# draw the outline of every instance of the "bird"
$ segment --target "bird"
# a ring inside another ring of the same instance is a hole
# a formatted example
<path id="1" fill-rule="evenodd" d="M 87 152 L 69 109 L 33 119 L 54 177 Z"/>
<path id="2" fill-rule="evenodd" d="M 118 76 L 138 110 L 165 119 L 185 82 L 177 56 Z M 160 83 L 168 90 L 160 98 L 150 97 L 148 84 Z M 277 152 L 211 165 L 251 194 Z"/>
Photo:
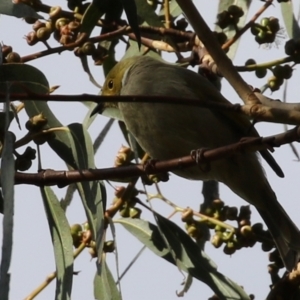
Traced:
<path id="1" fill-rule="evenodd" d="M 192 106 L 184 105 L 184 99 L 196 99 L 200 104 L 203 100 L 226 104 L 230 103 L 215 87 L 207 78 L 189 69 L 148 56 L 133 56 L 120 61 L 109 71 L 102 88 L 102 95 L 109 96 L 125 95 L 130 96 L 148 96 L 167 97 L 172 101 L 172 97 L 177 99 L 182 98 L 182 104 L 169 105 L 169 103 L 137 102 L 99 103 L 91 114 L 104 112 L 112 108 L 118 112 L 118 117 L 124 121 L 127 128 L 142 148 L 155 160 L 164 160 L 182 157 L 187 155 L 196 149 L 216 148 L 238 142 L 245 136 L 258 137 L 258 133 L 246 116 L 237 112 L 218 110 L 202 106 Z M 279 202 L 266 177 L 257 153 L 248 151 L 233 154 L 235 155 L 210 162 L 209 171 L 205 170 L 197 165 L 173 171 L 177 175 L 190 180 L 215 180 L 225 184 L 236 194 L 254 206 L 264 221 L 276 245 L 285 267 L 289 272 L 294 269 L 300 258 L 300 231 L 285 211 Z M 268 150 L 259 151 L 279 177 L 284 177 L 283 172 Z"/>

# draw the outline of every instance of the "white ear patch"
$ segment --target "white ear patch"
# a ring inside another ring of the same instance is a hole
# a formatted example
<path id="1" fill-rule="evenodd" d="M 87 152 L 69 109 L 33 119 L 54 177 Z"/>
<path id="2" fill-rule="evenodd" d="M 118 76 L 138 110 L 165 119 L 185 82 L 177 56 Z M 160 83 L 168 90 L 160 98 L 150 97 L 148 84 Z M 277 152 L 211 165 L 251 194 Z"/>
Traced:
<path id="1" fill-rule="evenodd" d="M 124 73 L 121 83 L 122 83 L 122 87 L 126 85 L 128 81 L 128 72 L 130 71 L 131 67 L 129 67 Z"/>

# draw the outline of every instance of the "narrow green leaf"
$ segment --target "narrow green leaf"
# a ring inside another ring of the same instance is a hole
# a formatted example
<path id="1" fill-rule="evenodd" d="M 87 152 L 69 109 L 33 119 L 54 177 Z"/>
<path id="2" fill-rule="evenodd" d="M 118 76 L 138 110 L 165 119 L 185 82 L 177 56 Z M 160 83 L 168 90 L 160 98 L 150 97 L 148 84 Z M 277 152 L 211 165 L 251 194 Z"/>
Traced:
<path id="1" fill-rule="evenodd" d="M 293 4 L 292 1 L 287 1 L 289 2 L 284 2 L 280 3 L 281 9 L 282 14 L 285 25 L 285 28 L 290 39 L 296 39 L 300 38 L 300 30 L 298 22 L 295 17 L 294 12 Z"/>
<path id="2" fill-rule="evenodd" d="M 95 27 L 99 19 L 104 15 L 107 4 L 108 6 L 107 0 L 94 0 L 85 11 L 85 12 L 81 21 L 81 25 L 80 30 L 82 33 L 86 33 L 88 38 Z"/>
<path id="3" fill-rule="evenodd" d="M 156 13 L 154 9 L 151 5 L 149 5 L 147 1 L 141 0 L 136 0 L 137 13 L 138 15 L 141 19 L 139 23 L 146 22 L 148 25 L 158 27 L 163 27 L 163 24 L 159 17 Z"/>
<path id="4" fill-rule="evenodd" d="M 128 20 L 128 22 L 132 29 L 134 34 L 135 34 L 139 48 L 141 47 L 141 37 L 139 29 L 138 14 L 138 9 L 135 0 L 121 0 L 121 2 L 122 4 Z M 147 2 L 145 1 L 144 1 L 145 3 Z"/>
<path id="5" fill-rule="evenodd" d="M 79 58 L 81 59 L 80 60 L 84 71 L 88 74 L 89 78 L 89 79 L 96 87 L 101 88 L 101 84 L 100 86 L 93 76 L 91 72 L 89 67 L 88 62 L 87 56 L 83 56 Z"/>
<path id="6" fill-rule="evenodd" d="M 0 189 L 0 213 L 3 214 L 4 212 L 4 200 L 3 196 L 2 189 Z"/>
<path id="7" fill-rule="evenodd" d="M 101 257 L 104 240 L 103 241 L 104 223 L 104 213 L 106 202 L 106 194 L 103 182 L 94 181 L 92 182 L 81 182 L 75 183 L 83 204 L 93 237 L 96 240 L 97 248 L 99 252 L 99 257 Z M 81 124 L 77 123 L 69 125 L 70 134 L 69 139 L 73 157 L 76 163 L 76 169 L 80 170 L 82 169 L 95 168 L 93 147 L 91 139 L 88 133 Z"/>
<path id="8" fill-rule="evenodd" d="M 65 161 L 69 169 L 74 169 L 78 170 L 91 168 L 95 168 L 93 146 L 89 134 L 82 124 L 70 124 L 64 131 L 59 131 L 55 132 L 55 138 L 48 141 L 49 146 Z M 92 234 L 97 243 L 99 251 L 102 250 L 104 225 L 103 220 L 103 209 L 106 199 L 105 189 L 102 182 L 78 182 L 76 186 L 82 201 Z M 31 117 L 42 112 L 46 117 L 48 121 L 46 128 L 63 127 L 62 125 L 53 113 L 46 102 L 38 101 L 25 101 L 25 107 L 27 114 Z"/>
<path id="9" fill-rule="evenodd" d="M 95 140 L 93 146 L 95 154 L 99 148 L 102 144 L 102 143 L 110 130 L 111 129 L 113 124 L 115 120 L 113 119 L 108 119 L 106 124 L 105 125 L 99 133 Z"/>
<path id="10" fill-rule="evenodd" d="M 9 124 L 10 124 L 14 117 L 14 115 L 12 111 L 8 111 L 8 112 L 0 112 L 0 132 L 5 132 L 6 128 L 7 128 L 6 121 L 6 114 L 8 113 L 8 115 L 9 121 L 8 119 Z"/>
<path id="11" fill-rule="evenodd" d="M 74 184 L 70 184 L 68 187 L 64 197 L 61 199 L 60 204 L 63 210 L 66 211 L 68 206 L 71 204 L 74 194 L 76 190 L 76 185 Z"/>
<path id="12" fill-rule="evenodd" d="M 4 203 L 3 229 L 3 234 L 2 253 L 0 271 L 0 299 L 7 300 L 9 299 L 10 275 L 9 270 L 11 261 L 12 251 L 13 237 L 13 233 L 14 199 L 14 176 L 15 172 L 13 151 L 15 138 L 14 134 L 6 130 L 4 141 L 1 163 L 1 183 L 3 195 Z M 6 118 L 8 121 L 8 110 Z"/>
<path id="13" fill-rule="evenodd" d="M 64 210 L 61 208 L 60 203 L 56 196 L 50 187 L 41 187 L 41 192 L 49 226 L 51 234 L 54 250 L 56 266 L 56 292 L 55 299 L 60 300 L 66 300 L 70 299 L 72 287 L 73 273 L 73 242 L 70 229 Z"/>
<path id="14" fill-rule="evenodd" d="M 98 300 L 121 300 L 122 298 L 120 293 L 118 289 L 117 288 L 115 281 L 105 261 L 103 261 L 101 269 L 100 274 L 96 273 L 94 279 L 94 298 Z"/>
<path id="15" fill-rule="evenodd" d="M 77 189 L 81 198 L 89 222 L 93 237 L 96 241 L 99 259 L 102 255 L 102 252 L 104 240 L 104 212 L 106 204 L 106 191 L 103 182 L 97 181 L 91 182 L 82 182 L 76 183 Z M 91 168 L 95 168 L 94 157 L 94 153 L 92 141 L 86 129 L 81 124 L 75 123 L 68 126 L 68 127 L 72 136 L 72 149 L 79 170 Z"/>
<path id="16" fill-rule="evenodd" d="M 147 247 L 157 255 L 165 259 L 175 265 L 195 278 L 205 283 L 217 294 L 220 299 L 226 300 L 231 299 L 250 300 L 249 297 L 241 287 L 217 271 L 216 266 L 211 260 L 183 230 L 174 223 L 157 214 L 155 214 L 160 229 L 172 250 L 173 254 L 170 253 L 156 225 L 154 225 L 144 220 L 125 218 L 114 221 L 123 225 L 126 229 L 143 243 Z"/>

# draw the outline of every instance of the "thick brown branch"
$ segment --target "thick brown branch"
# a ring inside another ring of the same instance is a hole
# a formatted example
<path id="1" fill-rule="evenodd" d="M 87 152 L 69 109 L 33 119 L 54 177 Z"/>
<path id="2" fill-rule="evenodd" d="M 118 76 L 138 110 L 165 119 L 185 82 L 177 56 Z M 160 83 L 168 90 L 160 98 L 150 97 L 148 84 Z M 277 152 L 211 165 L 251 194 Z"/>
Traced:
<path id="1" fill-rule="evenodd" d="M 131 177 L 151 174 L 155 174 L 168 171 L 172 171 L 180 168 L 184 168 L 192 166 L 196 164 L 195 160 L 191 155 L 183 157 L 164 161 L 154 161 L 146 165 L 137 165 L 114 168 L 65 171 L 43 170 L 38 173 L 33 174 L 16 172 L 15 177 L 15 184 L 28 184 L 40 186 L 51 185 L 55 185 L 62 187 L 73 183 L 82 181 L 107 180 L 124 177 Z M 224 158 L 240 152 L 251 151 L 256 151 L 268 148 L 278 147 L 285 144 L 300 140 L 300 127 L 295 127 L 295 128 L 284 133 L 264 138 L 260 137 L 256 138 L 246 138 L 237 143 L 211 150 L 202 151 L 202 155 L 198 158 L 198 163 L 208 162 Z"/>
<path id="2" fill-rule="evenodd" d="M 212 32 L 198 11 L 194 4 L 191 0 L 177 0 L 177 2 L 185 14 L 191 25 L 195 31 L 200 40 L 202 41 L 209 53 L 212 57 L 221 73 L 228 81 L 232 86 L 245 104 L 257 103 L 258 99 L 257 98 L 249 86 L 235 69 L 230 59 L 226 55 L 218 43 Z"/>
<path id="3" fill-rule="evenodd" d="M 258 104 L 249 104 L 242 106 L 238 104 L 224 103 L 201 99 L 201 102 L 197 99 L 193 99 L 150 96 L 103 96 L 90 94 L 70 95 L 51 95 L 45 94 L 23 93 L 22 94 L 16 93 L 10 94 L 10 99 L 24 101 L 28 100 L 43 101 L 73 102 L 88 101 L 92 101 L 97 103 L 110 102 L 144 102 L 167 103 L 171 105 L 180 104 L 230 111 L 237 112 L 241 112 L 249 117 L 254 119 L 257 121 L 263 121 L 277 123 L 282 123 L 292 125 L 300 125 L 300 103 L 285 103 L 268 98 L 260 94 L 255 92 L 256 96 L 266 105 Z M 5 93 L 0 93 L 0 102 L 3 102 L 5 97 Z"/>
<path id="4" fill-rule="evenodd" d="M 47 49 L 46 50 L 24 56 L 21 59 L 22 62 L 26 62 L 49 55 L 56 53 L 61 53 L 68 50 L 69 51 L 74 49 L 79 46 L 81 46 L 84 42 L 88 41 L 93 43 L 97 43 L 102 41 L 109 40 L 126 35 L 135 40 L 135 36 L 132 32 L 132 27 L 125 25 L 115 25 L 116 29 L 101 35 L 94 37 L 87 38 L 85 34 L 80 35 L 77 40 L 73 43 L 68 44 L 61 46 L 56 47 Z M 140 26 L 141 33 L 147 33 L 147 32 L 159 34 L 163 37 L 165 35 L 176 36 L 182 38 L 187 40 L 185 41 L 190 41 L 194 35 L 194 34 L 190 32 L 186 32 L 174 29 L 170 29 L 155 27 Z M 155 45 L 152 44 L 156 41 L 142 37 L 142 42 L 145 46 L 149 46 L 156 49 Z M 190 50 L 191 46 L 185 48 L 185 52 L 186 51 Z"/>

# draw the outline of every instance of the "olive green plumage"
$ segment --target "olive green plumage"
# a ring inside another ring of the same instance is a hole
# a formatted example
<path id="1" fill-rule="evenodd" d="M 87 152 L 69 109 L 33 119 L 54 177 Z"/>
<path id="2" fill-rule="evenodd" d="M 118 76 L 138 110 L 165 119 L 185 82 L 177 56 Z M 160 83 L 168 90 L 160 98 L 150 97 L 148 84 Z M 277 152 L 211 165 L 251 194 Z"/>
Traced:
<path id="1" fill-rule="evenodd" d="M 109 103 L 97 106 L 96 111 L 101 111 L 108 107 L 117 106 L 127 127 L 144 150 L 154 159 L 169 159 L 187 155 L 193 150 L 201 148 L 214 148 L 238 142 L 242 137 L 259 135 L 251 125 L 249 120 L 241 114 L 229 111 L 212 110 L 208 108 L 182 105 L 172 105 L 161 103 L 123 103 L 113 104 Z M 174 171 L 177 175 L 194 180 L 206 180 L 213 179 L 224 183 L 239 196 L 255 206 L 268 227 L 277 246 L 287 269 L 292 270 L 298 261 L 300 252 L 300 232 L 281 206 L 267 180 L 256 153 L 245 152 L 247 153 L 238 153 L 233 156 L 210 163 L 211 167 L 209 172 L 204 172 L 197 166 Z M 202 99 L 224 103 L 229 103 L 214 86 L 205 78 L 190 70 L 156 60 L 150 57 L 141 56 L 126 59 L 117 64 L 110 72 L 105 81 L 102 91 L 102 95 L 137 95 L 178 97 L 202 100 Z M 279 176 L 283 177 L 282 171 L 268 151 L 264 150 L 261 154 Z"/>

